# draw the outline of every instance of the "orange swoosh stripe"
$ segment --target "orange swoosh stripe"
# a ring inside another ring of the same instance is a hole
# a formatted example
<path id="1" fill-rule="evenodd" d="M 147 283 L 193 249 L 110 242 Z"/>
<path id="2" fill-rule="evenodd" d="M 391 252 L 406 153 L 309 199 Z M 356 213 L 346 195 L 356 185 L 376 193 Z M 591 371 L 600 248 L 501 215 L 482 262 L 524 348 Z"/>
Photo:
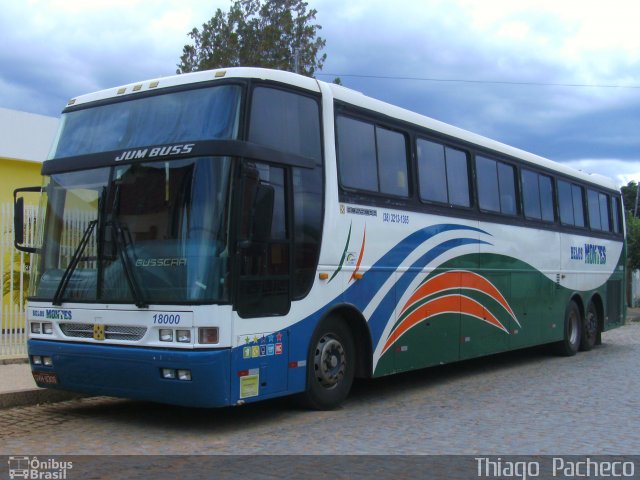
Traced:
<path id="1" fill-rule="evenodd" d="M 403 308 L 401 314 L 405 312 L 410 306 L 421 299 L 442 291 L 460 288 L 477 290 L 491 297 L 505 309 L 519 326 L 521 326 L 510 306 L 504 297 L 496 287 L 485 278 L 475 273 L 461 270 L 459 271 L 454 270 L 440 274 L 432 278 L 420 286 L 409 299 Z"/>
<path id="2" fill-rule="evenodd" d="M 472 298 L 457 294 L 453 295 L 448 295 L 436 298 L 427 302 L 418 308 L 409 315 L 392 331 L 383 348 L 382 355 L 387 351 L 389 347 L 409 330 L 419 323 L 429 318 L 446 313 L 458 313 L 470 316 L 486 322 L 502 330 L 507 333 L 510 333 L 499 320 L 481 304 Z"/>

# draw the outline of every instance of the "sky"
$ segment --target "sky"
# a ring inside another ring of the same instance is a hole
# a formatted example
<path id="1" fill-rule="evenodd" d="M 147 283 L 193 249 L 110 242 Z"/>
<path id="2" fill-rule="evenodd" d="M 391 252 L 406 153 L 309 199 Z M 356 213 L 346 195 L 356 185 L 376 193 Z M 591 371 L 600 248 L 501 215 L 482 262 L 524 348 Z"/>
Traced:
<path id="1" fill-rule="evenodd" d="M 588 172 L 607 175 L 621 185 L 631 180 L 640 181 L 640 36 L 637 32 L 640 2 L 621 0 L 516 0 L 308 0 L 309 7 L 317 10 L 316 22 L 323 27 L 319 34 L 326 42 L 327 61 L 317 78 L 331 82 L 337 75 L 348 88 Z M 210 19 L 218 8 L 228 10 L 231 0 L 0 0 L 0 107 L 58 117 L 67 100 L 81 94 L 156 77 L 174 74 L 184 45 L 190 42 L 186 33 Z"/>

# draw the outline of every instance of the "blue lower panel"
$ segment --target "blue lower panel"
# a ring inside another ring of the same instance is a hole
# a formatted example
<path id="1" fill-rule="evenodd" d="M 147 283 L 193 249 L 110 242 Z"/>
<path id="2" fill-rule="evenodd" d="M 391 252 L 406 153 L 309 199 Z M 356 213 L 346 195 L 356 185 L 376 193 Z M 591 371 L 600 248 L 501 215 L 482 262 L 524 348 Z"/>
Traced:
<path id="1" fill-rule="evenodd" d="M 229 349 L 213 351 L 184 351 L 67 343 L 37 340 L 28 340 L 28 350 L 30 355 L 50 356 L 53 360 L 53 367 L 31 366 L 34 371 L 55 373 L 58 381 L 57 385 L 43 384 L 39 386 L 99 395 L 113 396 L 187 406 L 206 407 L 230 406 L 230 361 L 231 353 Z M 161 378 L 161 368 L 188 369 L 192 374 L 192 381 L 185 381 Z"/>

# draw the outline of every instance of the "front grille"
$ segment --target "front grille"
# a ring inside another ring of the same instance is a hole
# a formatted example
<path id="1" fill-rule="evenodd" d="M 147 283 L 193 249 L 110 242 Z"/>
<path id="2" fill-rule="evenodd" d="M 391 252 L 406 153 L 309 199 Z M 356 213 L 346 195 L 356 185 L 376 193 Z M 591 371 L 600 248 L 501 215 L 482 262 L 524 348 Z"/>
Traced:
<path id="1" fill-rule="evenodd" d="M 121 325 L 105 325 L 105 339 L 129 341 L 140 341 L 148 329 L 145 327 L 140 327 Z M 67 323 L 61 323 L 60 327 L 64 335 L 68 337 L 81 338 L 93 338 L 93 324 Z"/>

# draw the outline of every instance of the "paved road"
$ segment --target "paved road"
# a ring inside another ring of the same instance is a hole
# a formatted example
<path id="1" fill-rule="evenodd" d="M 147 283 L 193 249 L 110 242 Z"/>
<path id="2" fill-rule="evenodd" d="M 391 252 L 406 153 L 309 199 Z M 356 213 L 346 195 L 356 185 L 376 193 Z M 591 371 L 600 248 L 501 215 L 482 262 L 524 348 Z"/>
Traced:
<path id="1" fill-rule="evenodd" d="M 590 352 L 567 358 L 550 357 L 546 348 L 538 348 L 375 380 L 358 382 L 343 408 L 330 412 L 314 412 L 297 409 L 288 399 L 241 407 L 211 410 L 190 409 L 108 398 L 91 398 L 54 404 L 0 410 L 0 455 L 137 454 L 433 454 L 534 455 L 640 454 L 640 322 L 604 334 L 604 344 Z"/>

